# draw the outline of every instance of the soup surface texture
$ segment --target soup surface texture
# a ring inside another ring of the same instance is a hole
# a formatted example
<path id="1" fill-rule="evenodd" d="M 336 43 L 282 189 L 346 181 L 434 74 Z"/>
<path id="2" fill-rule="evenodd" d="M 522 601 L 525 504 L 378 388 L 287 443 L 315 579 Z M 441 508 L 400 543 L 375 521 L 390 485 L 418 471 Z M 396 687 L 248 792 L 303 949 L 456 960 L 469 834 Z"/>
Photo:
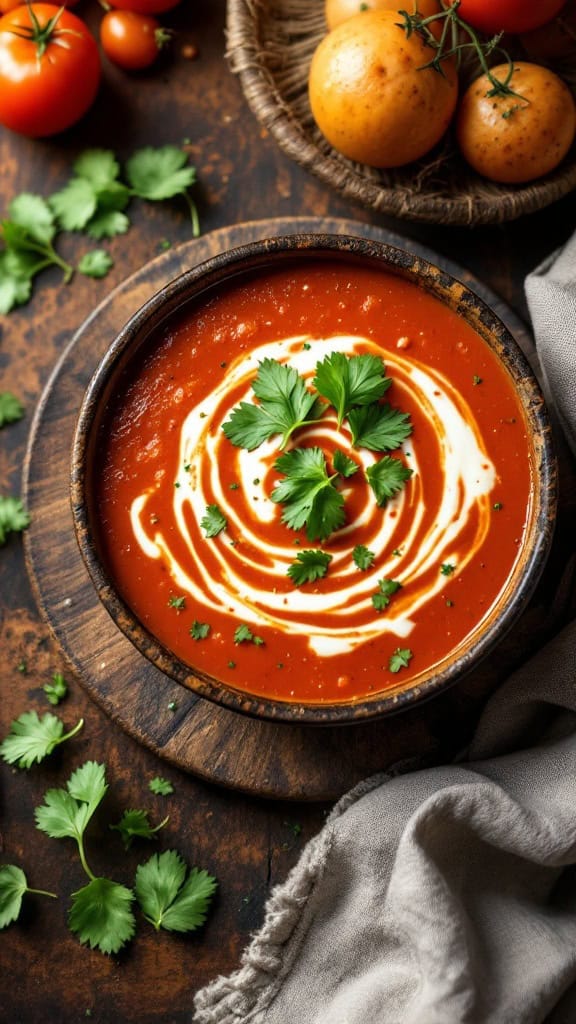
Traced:
<path id="1" fill-rule="evenodd" d="M 508 375 L 482 337 L 439 300 L 410 281 L 375 267 L 312 260 L 247 277 L 188 305 L 183 313 L 168 321 L 125 374 L 113 398 L 99 439 L 96 501 L 103 558 L 124 599 L 155 637 L 197 672 L 258 696 L 291 702 L 345 702 L 391 690 L 442 664 L 452 651 L 482 626 L 511 576 L 528 522 L 534 466 L 523 412 Z"/>

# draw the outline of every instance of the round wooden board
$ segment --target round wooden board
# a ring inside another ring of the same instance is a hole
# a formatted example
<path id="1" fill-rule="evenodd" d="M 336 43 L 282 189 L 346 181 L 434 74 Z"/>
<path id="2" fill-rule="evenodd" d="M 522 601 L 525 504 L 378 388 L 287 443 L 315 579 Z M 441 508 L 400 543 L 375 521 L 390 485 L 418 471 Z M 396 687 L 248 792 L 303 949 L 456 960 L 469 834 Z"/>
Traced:
<path id="1" fill-rule="evenodd" d="M 67 660 L 94 700 L 127 732 L 172 763 L 209 781 L 263 797 L 294 800 L 333 800 L 363 778 L 402 759 L 417 757 L 432 761 L 458 748 L 466 724 L 497 679 L 490 666 L 446 693 L 380 722 L 332 728 L 304 727 L 252 720 L 203 700 L 156 669 L 124 638 L 100 603 L 77 548 L 69 504 L 70 451 L 76 416 L 85 388 L 102 355 L 129 316 L 166 283 L 186 269 L 226 249 L 259 238 L 304 231 L 362 235 L 419 252 L 468 284 L 494 307 L 526 351 L 532 349 L 531 337 L 509 308 L 467 272 L 427 250 L 375 226 L 342 219 L 280 218 L 225 228 L 164 253 L 119 286 L 85 321 L 63 354 L 48 383 L 34 419 L 24 469 L 24 494 L 32 524 L 25 536 L 26 561 L 38 604 Z"/>

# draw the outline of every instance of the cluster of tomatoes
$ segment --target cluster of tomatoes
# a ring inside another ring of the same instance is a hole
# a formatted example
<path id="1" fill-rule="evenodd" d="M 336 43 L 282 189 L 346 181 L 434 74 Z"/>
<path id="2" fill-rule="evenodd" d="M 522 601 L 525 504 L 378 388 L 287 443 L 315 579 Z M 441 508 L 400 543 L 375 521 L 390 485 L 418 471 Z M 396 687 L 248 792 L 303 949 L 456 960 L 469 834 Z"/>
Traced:
<path id="1" fill-rule="evenodd" d="M 324 0 L 328 32 L 314 52 L 308 79 L 310 105 L 316 124 L 331 145 L 351 160 L 381 169 L 401 167 L 425 156 L 442 140 L 450 127 L 463 159 L 481 176 L 500 183 L 515 184 L 534 180 L 554 170 L 568 153 L 576 135 L 576 105 L 570 88 L 551 65 L 557 56 L 576 55 L 576 0 L 406 0 L 405 4 L 394 0 Z M 515 58 L 509 57 L 509 41 Z"/>
<path id="2" fill-rule="evenodd" d="M 33 137 L 49 136 L 67 129 L 84 115 L 95 99 L 101 80 L 101 60 L 98 42 L 84 21 L 69 9 L 79 0 L 59 0 L 59 4 L 18 0 L 0 0 L 0 124 L 16 132 Z M 170 33 L 162 27 L 156 16 L 176 7 L 181 0 L 100 0 L 106 12 L 101 19 L 99 31 L 101 49 L 108 59 L 122 68 L 135 71 L 148 67 L 155 61 Z"/>

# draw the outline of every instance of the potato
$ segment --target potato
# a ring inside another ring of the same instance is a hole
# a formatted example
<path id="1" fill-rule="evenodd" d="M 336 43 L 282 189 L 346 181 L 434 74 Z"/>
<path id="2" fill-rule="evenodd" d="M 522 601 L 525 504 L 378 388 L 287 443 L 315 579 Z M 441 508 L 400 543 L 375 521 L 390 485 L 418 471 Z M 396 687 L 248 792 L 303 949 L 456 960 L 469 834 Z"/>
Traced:
<path id="1" fill-rule="evenodd" d="M 576 128 L 576 109 L 570 89 L 554 72 L 542 66 L 526 62 L 514 62 L 514 70 L 508 86 L 518 95 L 490 96 L 492 85 L 485 74 L 475 80 L 461 99 L 456 120 L 456 137 L 463 157 L 482 176 L 499 183 L 520 183 L 532 181 L 550 172 L 561 162 L 573 142 Z M 508 63 L 490 69 L 493 75 L 502 82 L 506 79 L 509 69 Z"/>
<path id="2" fill-rule="evenodd" d="M 413 161 L 427 153 L 443 136 L 454 113 L 458 95 L 458 82 L 455 67 L 451 60 L 443 61 L 444 74 L 422 66 L 429 62 L 432 52 L 416 32 L 408 38 L 398 23 L 398 15 L 390 11 L 367 11 L 346 20 L 325 36 L 314 53 L 309 74 L 309 96 L 312 113 L 320 130 L 335 149 L 350 159 L 378 168 L 397 167 Z"/>
<path id="3" fill-rule="evenodd" d="M 438 13 L 440 9 L 439 0 L 393 0 L 355 0 L 325 0 L 325 16 L 329 31 L 349 18 L 363 11 L 379 10 L 398 11 L 403 9 L 412 15 L 416 10 L 424 17 Z"/>

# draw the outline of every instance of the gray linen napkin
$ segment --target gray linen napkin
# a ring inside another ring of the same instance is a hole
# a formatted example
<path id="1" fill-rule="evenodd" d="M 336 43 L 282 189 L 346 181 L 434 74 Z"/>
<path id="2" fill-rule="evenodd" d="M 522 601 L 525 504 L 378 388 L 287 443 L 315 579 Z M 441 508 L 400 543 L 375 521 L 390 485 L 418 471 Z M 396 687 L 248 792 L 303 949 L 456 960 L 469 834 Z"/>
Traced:
<path id="1" fill-rule="evenodd" d="M 338 802 L 319 835 L 309 842 L 288 879 L 270 895 L 263 926 L 244 953 L 241 969 L 196 993 L 194 1021 L 198 1024 L 537 1024 L 573 1024 L 576 1020 L 576 871 L 569 868 L 576 863 L 576 621 L 500 687 L 486 707 L 468 752 L 456 765 L 371 778 Z M 576 236 L 526 279 L 526 293 L 545 380 L 572 448 L 576 451 Z"/>

